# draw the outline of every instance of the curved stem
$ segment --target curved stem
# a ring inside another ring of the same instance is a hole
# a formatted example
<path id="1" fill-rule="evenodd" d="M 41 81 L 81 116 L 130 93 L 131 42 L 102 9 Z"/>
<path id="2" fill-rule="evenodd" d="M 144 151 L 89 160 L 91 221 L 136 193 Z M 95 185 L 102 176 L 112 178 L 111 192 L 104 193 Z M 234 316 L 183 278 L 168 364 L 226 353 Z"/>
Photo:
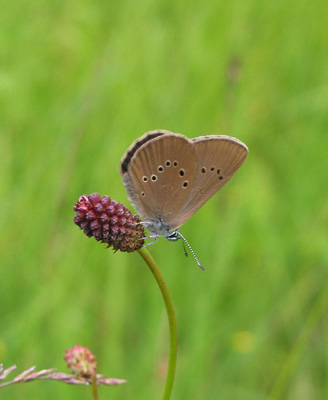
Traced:
<path id="1" fill-rule="evenodd" d="M 170 344 L 169 363 L 167 373 L 165 386 L 163 395 L 162 400 L 169 400 L 171 395 L 174 379 L 176 366 L 177 352 L 177 326 L 174 305 L 169 291 L 163 276 L 159 268 L 154 260 L 148 251 L 144 248 L 137 251 L 145 261 L 150 269 L 157 282 L 162 294 L 165 303 L 168 319 L 170 335 Z"/>

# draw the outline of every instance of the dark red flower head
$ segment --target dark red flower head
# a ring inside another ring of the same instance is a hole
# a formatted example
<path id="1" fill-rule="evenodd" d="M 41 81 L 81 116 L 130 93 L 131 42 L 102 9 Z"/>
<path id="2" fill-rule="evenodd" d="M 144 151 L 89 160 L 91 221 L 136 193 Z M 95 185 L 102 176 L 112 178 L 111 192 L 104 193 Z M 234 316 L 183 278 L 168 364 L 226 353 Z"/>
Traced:
<path id="1" fill-rule="evenodd" d="M 73 207 L 76 214 L 74 221 L 84 232 L 89 237 L 95 237 L 96 240 L 108 244 L 108 247 L 112 246 L 114 250 L 119 250 L 125 252 L 132 252 L 141 248 L 145 241 L 141 239 L 145 236 L 144 228 L 140 223 L 139 217 L 131 213 L 131 211 L 122 204 L 110 199 L 110 197 L 106 195 L 102 197 L 97 192 L 88 196 L 82 195 Z"/>

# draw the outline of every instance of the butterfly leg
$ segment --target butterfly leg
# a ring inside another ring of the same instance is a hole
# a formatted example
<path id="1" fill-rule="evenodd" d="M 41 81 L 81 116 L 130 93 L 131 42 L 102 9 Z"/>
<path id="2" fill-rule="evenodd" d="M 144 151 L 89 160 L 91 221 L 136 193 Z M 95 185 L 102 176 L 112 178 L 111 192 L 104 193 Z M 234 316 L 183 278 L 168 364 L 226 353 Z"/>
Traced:
<path id="1" fill-rule="evenodd" d="M 135 223 L 131 224 L 131 226 L 134 226 L 143 225 L 147 227 L 147 225 L 151 224 L 150 223 L 146 221 L 142 221 Z"/>
<path id="2" fill-rule="evenodd" d="M 142 248 L 148 247 L 149 246 L 155 244 L 156 240 L 157 242 L 158 236 L 154 236 L 150 235 L 143 238 L 137 240 L 153 239 L 153 241 L 144 245 Z"/>

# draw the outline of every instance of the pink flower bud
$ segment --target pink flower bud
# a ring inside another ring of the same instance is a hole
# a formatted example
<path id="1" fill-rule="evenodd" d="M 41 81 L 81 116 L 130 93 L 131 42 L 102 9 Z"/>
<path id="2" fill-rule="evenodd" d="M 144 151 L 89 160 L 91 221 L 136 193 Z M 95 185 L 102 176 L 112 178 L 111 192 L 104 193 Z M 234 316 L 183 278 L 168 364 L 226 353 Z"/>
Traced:
<path id="1" fill-rule="evenodd" d="M 96 366 L 97 368 L 96 358 L 90 350 L 85 347 L 78 345 L 66 351 L 66 357 L 64 358 L 66 362 L 68 367 L 71 371 L 73 375 L 80 377 L 90 377 L 96 374 Z"/>

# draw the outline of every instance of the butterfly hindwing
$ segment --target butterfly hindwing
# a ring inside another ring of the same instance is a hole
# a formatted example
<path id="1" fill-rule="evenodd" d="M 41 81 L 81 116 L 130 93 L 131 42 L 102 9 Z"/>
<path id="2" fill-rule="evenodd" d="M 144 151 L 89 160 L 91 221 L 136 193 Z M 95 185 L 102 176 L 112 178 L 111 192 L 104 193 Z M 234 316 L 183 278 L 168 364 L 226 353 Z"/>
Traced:
<path id="1" fill-rule="evenodd" d="M 176 228 L 180 227 L 188 220 L 219 190 L 229 181 L 242 164 L 247 156 L 248 150 L 247 146 L 237 139 L 227 136 L 216 136 L 205 136 L 192 139 L 192 142 L 196 151 L 197 159 L 197 167 L 196 176 L 192 187 L 182 209 L 176 219 Z"/>

